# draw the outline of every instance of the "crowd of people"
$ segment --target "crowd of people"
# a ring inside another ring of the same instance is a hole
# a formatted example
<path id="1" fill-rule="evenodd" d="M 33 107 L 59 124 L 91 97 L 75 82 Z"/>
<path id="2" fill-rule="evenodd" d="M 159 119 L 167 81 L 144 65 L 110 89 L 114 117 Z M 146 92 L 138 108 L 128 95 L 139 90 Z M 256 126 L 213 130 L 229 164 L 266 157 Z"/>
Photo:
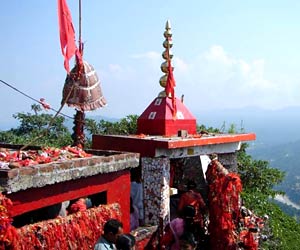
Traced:
<path id="1" fill-rule="evenodd" d="M 172 220 L 166 227 L 162 238 L 157 249 L 166 249 L 175 250 L 179 249 L 188 250 L 193 250 L 204 242 L 205 231 L 204 226 L 204 218 L 207 211 L 206 205 L 200 193 L 196 191 L 196 183 L 190 180 L 187 184 L 187 191 L 181 195 L 178 205 L 177 217 Z M 103 235 L 98 240 L 94 249 L 97 250 L 113 249 L 128 250 L 135 249 L 135 238 L 132 234 L 123 234 L 123 225 L 119 220 L 111 219 L 105 223 Z M 140 169 L 135 169 L 131 174 L 130 214 L 130 232 L 144 225 L 143 189 Z"/>
<path id="2" fill-rule="evenodd" d="M 226 169 L 214 158 L 206 172 L 207 176 L 206 180 L 210 191 L 207 196 L 203 195 L 198 191 L 195 181 L 191 180 L 187 181 L 186 187 L 185 191 L 180 192 L 178 201 L 176 205 L 176 214 L 166 226 L 157 230 L 158 240 L 152 245 L 151 239 L 145 249 L 150 250 L 158 249 L 161 250 L 194 250 L 211 249 L 216 250 L 227 249 L 258 249 L 258 241 L 265 238 L 264 235 L 259 235 L 258 232 L 262 231 L 266 220 L 253 215 L 251 212 L 241 205 L 240 197 L 241 185 L 239 177 L 235 174 L 230 172 Z M 104 233 L 95 246 L 95 250 L 114 249 L 130 250 L 135 248 L 135 238 L 132 234 L 123 234 L 123 226 L 121 222 L 114 220 L 109 220 L 104 227 Z M 134 230 L 139 227 L 144 225 L 143 190 L 140 172 L 134 172 L 131 176 L 130 219 L 130 231 Z"/>
<path id="3" fill-rule="evenodd" d="M 163 235 L 160 244 L 160 249 L 181 250 L 206 249 L 205 246 L 207 243 L 207 233 L 205 224 L 205 220 L 207 213 L 207 207 L 205 202 L 202 196 L 196 189 L 196 183 L 190 179 L 187 184 L 187 191 L 181 194 L 179 200 L 177 208 L 177 217 L 171 220 L 169 224 L 165 227 Z"/>
<path id="4" fill-rule="evenodd" d="M 185 187 L 187 187 L 186 192 L 182 193 L 176 208 L 176 217 L 168 224 L 164 230 L 163 236 L 160 240 L 159 246 L 156 246 L 155 249 L 171 249 L 169 250 L 184 249 L 188 250 L 196 249 L 197 246 L 203 246 L 206 242 L 206 232 L 204 219 L 207 213 L 207 206 L 202 196 L 196 189 L 196 183 L 190 179 Z M 137 168 L 131 171 L 131 183 L 130 206 L 130 227 L 131 231 L 136 229 L 138 227 L 144 225 L 143 189 L 142 185 L 141 169 Z"/>

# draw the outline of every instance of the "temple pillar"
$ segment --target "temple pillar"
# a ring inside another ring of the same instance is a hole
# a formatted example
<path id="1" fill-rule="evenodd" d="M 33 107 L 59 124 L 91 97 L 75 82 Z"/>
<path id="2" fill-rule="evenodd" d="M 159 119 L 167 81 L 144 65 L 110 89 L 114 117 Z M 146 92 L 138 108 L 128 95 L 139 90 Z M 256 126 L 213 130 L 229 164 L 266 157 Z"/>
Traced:
<path id="1" fill-rule="evenodd" d="M 170 179 L 170 162 L 169 158 L 142 158 L 141 161 L 142 167 L 142 171 L 144 194 L 144 200 L 145 222 L 147 224 L 155 225 L 159 225 L 163 227 L 163 229 L 170 219 L 170 198 L 169 200 L 170 189 L 169 185 Z"/>
<path id="2" fill-rule="evenodd" d="M 235 152 L 231 153 L 218 154 L 218 159 L 221 164 L 227 169 L 231 172 L 237 172 L 237 153 Z"/>

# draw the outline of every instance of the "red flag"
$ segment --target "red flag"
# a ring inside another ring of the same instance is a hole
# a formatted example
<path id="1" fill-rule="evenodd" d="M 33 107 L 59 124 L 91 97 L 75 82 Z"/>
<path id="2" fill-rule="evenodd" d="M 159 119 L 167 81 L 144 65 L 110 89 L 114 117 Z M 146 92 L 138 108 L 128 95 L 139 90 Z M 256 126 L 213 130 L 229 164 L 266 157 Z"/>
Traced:
<path id="1" fill-rule="evenodd" d="M 73 25 L 72 20 L 71 14 L 66 2 L 66 0 L 58 0 L 58 14 L 59 24 L 60 40 L 62 53 L 65 59 L 64 62 L 64 66 L 67 72 L 69 73 L 70 69 L 69 68 L 69 60 L 76 54 L 77 56 L 81 54 L 75 52 L 79 52 L 78 51 L 75 41 L 75 33 Z"/>
<path id="2" fill-rule="evenodd" d="M 165 90 L 167 97 L 173 98 L 172 99 L 172 106 L 173 110 L 172 111 L 173 119 L 176 119 L 177 109 L 176 105 L 175 92 L 175 87 L 176 85 L 171 64 L 171 61 L 169 57 L 168 62 L 168 73 L 166 85 Z"/>

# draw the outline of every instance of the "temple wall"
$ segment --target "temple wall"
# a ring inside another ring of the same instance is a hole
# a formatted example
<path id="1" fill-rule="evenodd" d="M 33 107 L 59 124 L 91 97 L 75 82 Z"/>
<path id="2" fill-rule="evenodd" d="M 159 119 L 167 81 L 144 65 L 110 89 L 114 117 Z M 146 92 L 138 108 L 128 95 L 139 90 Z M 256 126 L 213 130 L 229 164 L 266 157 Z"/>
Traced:
<path id="1" fill-rule="evenodd" d="M 6 170 L 0 170 L 0 191 L 4 191 L 8 193 L 12 193 L 31 188 L 38 188 L 57 183 L 84 178 L 95 175 L 111 173 L 138 166 L 139 158 L 139 154 L 129 153 L 123 153 L 119 152 L 114 155 L 104 156 L 95 156 L 84 158 L 66 160 L 59 162 L 53 162 L 45 164 L 42 164 Z"/>

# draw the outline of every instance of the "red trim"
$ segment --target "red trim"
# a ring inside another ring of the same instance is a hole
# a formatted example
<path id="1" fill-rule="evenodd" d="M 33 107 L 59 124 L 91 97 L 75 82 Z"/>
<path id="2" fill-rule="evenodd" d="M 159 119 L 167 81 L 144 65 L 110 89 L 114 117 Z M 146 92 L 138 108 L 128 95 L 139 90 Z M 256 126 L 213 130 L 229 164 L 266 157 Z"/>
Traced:
<path id="1" fill-rule="evenodd" d="M 209 145 L 218 144 L 223 144 L 235 142 L 256 140 L 256 136 L 253 132 L 249 134 L 244 134 L 224 135 L 219 135 L 215 137 L 209 137 L 211 138 L 205 137 L 191 140 L 187 139 L 185 141 L 185 139 L 178 141 L 172 141 L 168 142 L 168 148 L 177 148 L 195 146 Z"/>
<path id="2" fill-rule="evenodd" d="M 166 149 L 174 149 L 181 148 L 202 146 L 207 145 L 226 144 L 236 142 L 247 141 L 251 141 L 256 139 L 256 135 L 253 133 L 249 133 L 245 134 L 222 134 L 208 137 L 194 138 L 169 137 L 157 136 L 140 136 L 136 135 L 128 136 L 113 136 L 97 135 L 93 135 L 92 142 L 92 149 L 113 150 L 131 152 L 136 152 L 141 154 L 141 156 L 147 156 L 151 157 L 155 156 L 155 149 L 159 148 Z"/>

